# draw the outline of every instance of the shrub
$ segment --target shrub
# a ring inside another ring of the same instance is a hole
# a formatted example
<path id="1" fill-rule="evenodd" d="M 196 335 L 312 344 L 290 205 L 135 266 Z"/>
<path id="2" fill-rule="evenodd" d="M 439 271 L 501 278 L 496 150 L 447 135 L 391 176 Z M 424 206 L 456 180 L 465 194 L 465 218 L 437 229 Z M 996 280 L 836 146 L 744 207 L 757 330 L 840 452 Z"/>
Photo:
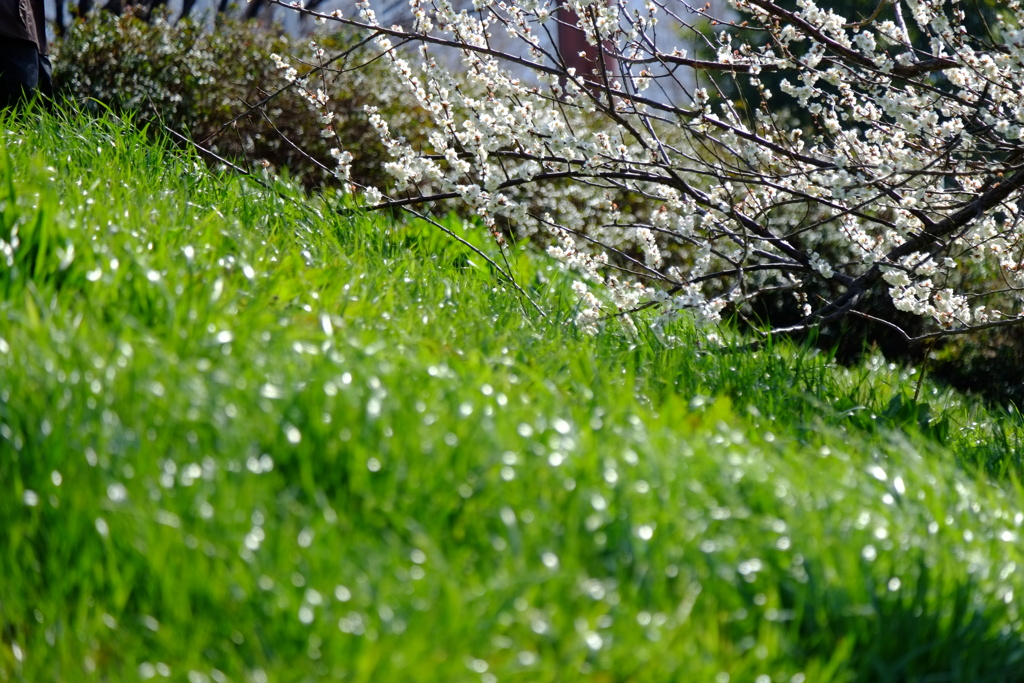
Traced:
<path id="1" fill-rule="evenodd" d="M 137 120 L 164 124 L 177 131 L 187 131 L 191 138 L 222 157 L 252 165 L 257 163 L 287 170 L 310 187 L 323 183 L 334 164 L 329 151 L 339 146 L 364 152 L 352 166 L 353 180 L 372 185 L 384 180 L 377 160 L 386 154 L 364 108 L 371 105 L 407 129 L 414 129 L 419 118 L 415 102 L 381 63 L 364 64 L 368 51 L 356 49 L 318 77 L 318 86 L 329 92 L 334 110 L 334 138 L 322 138 L 320 115 L 299 98 L 281 95 L 265 99 L 287 84 L 278 72 L 272 55 L 297 53 L 312 64 L 310 47 L 303 41 L 245 22 L 221 16 L 212 28 L 190 19 L 173 24 L 161 17 L 147 23 L 131 13 L 121 15 L 99 12 L 74 22 L 55 47 L 55 88 L 58 95 L 82 102 L 94 111 L 107 106 L 118 112 L 136 112 Z M 322 38 L 334 52 L 344 51 L 355 42 L 349 29 Z"/>

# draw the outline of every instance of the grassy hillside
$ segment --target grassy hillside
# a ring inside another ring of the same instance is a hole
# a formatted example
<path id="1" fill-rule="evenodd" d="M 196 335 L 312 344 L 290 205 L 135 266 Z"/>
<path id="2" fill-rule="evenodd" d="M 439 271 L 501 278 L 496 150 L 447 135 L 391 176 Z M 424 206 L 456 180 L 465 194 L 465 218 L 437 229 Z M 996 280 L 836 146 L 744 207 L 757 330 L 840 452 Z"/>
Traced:
<path id="1" fill-rule="evenodd" d="M 724 348 L 684 322 L 661 335 L 610 328 L 593 337 L 576 333 L 568 277 L 523 250 L 511 254 L 519 280 L 549 313 L 544 319 L 494 280 L 479 256 L 425 227 L 338 216 L 319 200 L 208 172 L 197 159 L 156 146 L 118 121 L 32 114 L 0 120 L 0 596 L 0 681 L 481 681 L 694 681 L 735 682 L 1023 681 L 1021 505 L 1018 417 L 989 410 L 925 383 L 916 401 L 917 376 L 876 359 L 857 369 L 838 368 L 822 355 L 782 345 L 756 351 Z"/>

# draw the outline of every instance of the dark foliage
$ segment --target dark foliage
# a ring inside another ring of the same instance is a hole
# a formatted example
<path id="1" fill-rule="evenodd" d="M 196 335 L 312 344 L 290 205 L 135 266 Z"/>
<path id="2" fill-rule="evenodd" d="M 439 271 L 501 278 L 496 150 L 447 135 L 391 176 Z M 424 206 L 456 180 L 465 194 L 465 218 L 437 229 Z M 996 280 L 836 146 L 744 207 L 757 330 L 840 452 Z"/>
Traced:
<path id="1" fill-rule="evenodd" d="M 365 63 L 369 52 L 356 50 L 346 60 L 310 77 L 330 94 L 336 137 L 323 138 L 319 114 L 291 89 L 275 94 L 287 84 L 276 69 L 270 54 L 293 55 L 308 51 L 308 38 L 292 39 L 278 31 L 271 32 L 255 24 L 220 16 L 213 29 L 189 20 L 172 24 L 160 18 L 146 22 L 134 12 L 118 15 L 102 11 L 74 22 L 56 47 L 55 89 L 58 97 L 74 99 L 95 110 L 107 107 L 119 112 L 133 112 L 140 122 L 162 125 L 184 133 L 214 153 L 250 169 L 262 166 L 285 170 L 311 188 L 327 180 L 334 163 L 328 151 L 333 148 L 360 150 L 351 172 L 355 182 L 374 185 L 384 180 L 378 161 L 387 155 L 364 109 L 368 106 L 378 107 L 387 120 L 400 122 L 406 131 L 417 121 L 416 102 L 383 65 Z M 356 42 L 349 35 L 337 33 L 319 39 L 335 53 Z M 302 73 L 308 73 L 312 67 L 292 59 Z"/>

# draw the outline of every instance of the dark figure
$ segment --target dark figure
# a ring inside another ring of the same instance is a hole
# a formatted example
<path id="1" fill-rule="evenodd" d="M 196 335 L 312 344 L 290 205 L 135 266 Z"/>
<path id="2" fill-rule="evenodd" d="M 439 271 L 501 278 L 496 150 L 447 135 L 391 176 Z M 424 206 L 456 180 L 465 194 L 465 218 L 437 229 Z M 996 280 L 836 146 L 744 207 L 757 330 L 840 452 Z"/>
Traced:
<path id="1" fill-rule="evenodd" d="M 0 0 L 0 107 L 8 107 L 37 93 L 52 98 L 51 64 L 47 56 L 47 46 L 44 5 L 43 0 Z"/>

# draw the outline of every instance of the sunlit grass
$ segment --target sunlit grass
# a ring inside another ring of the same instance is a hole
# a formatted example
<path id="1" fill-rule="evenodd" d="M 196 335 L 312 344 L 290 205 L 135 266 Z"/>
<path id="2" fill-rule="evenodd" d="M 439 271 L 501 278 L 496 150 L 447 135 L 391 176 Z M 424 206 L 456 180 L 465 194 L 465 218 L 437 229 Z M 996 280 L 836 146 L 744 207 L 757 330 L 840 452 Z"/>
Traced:
<path id="1" fill-rule="evenodd" d="M 782 344 L 754 351 L 724 349 L 684 322 L 656 336 L 642 327 L 637 338 L 612 325 L 596 337 L 580 336 L 570 324 L 574 302 L 564 274 L 517 249 L 508 254 L 520 281 L 549 313 L 545 319 L 496 282 L 478 256 L 427 228 L 331 214 L 329 207 L 282 186 L 271 192 L 243 179 L 213 176 L 192 156 L 169 152 L 117 121 L 30 114 L 0 121 L 0 480 L 0 680 L 377 681 L 1012 681 L 1024 678 L 1020 613 L 1019 420 L 925 383 L 915 401 L 917 376 L 878 360 L 844 370 L 823 355 Z M 465 237 L 497 253 L 470 230 Z"/>

